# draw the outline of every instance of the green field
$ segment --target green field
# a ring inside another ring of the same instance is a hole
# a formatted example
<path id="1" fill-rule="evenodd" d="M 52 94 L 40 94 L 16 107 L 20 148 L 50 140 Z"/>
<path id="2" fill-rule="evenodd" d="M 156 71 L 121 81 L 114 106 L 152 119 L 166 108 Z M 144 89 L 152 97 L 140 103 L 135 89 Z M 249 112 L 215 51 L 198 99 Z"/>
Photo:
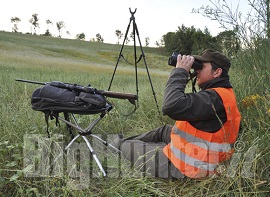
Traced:
<path id="1" fill-rule="evenodd" d="M 30 100 L 32 93 L 40 85 L 18 82 L 14 80 L 18 78 L 44 82 L 59 81 L 87 85 L 103 90 L 108 89 L 120 50 L 121 45 L 117 45 L 76 40 L 71 40 L 40 36 L 26 35 L 16 33 L 0 32 L 0 97 L 1 103 L 0 134 L 0 196 L 265 196 L 269 196 L 270 164 L 269 154 L 270 126 L 270 99 L 269 80 L 270 44 L 266 43 L 259 48 L 244 51 L 232 60 L 233 66 L 230 72 L 231 80 L 234 87 L 242 116 L 242 131 L 239 137 L 239 145 L 242 149 L 238 148 L 239 161 L 234 168 L 234 173 L 230 176 L 225 172 L 218 177 L 201 180 L 166 180 L 135 176 L 132 172 L 126 176 L 115 178 L 97 178 L 89 184 L 87 189 L 71 190 L 66 183 L 70 180 L 68 176 L 56 177 L 28 177 L 24 176 L 23 160 L 24 136 L 46 134 L 46 126 L 43 113 L 31 110 Z M 162 104 L 163 92 L 171 67 L 167 65 L 167 56 L 162 55 L 161 49 L 145 47 L 144 50 L 147 64 L 150 74 L 149 80 L 143 60 L 138 63 L 138 84 L 139 106 L 134 114 L 127 116 L 133 109 L 133 105 L 124 100 L 108 98 L 113 103 L 114 108 L 102 121 L 94 132 L 104 134 L 122 134 L 126 137 L 148 131 L 166 123 L 174 124 L 172 120 L 159 114 Z M 130 64 L 121 59 L 118 65 L 114 79 L 110 90 L 120 92 L 136 94 L 136 85 L 133 47 L 125 46 L 123 52 L 124 56 Z M 50 121 L 50 132 L 65 134 L 64 127 L 55 127 L 54 121 Z M 85 125 L 94 119 L 82 115 L 79 119 L 81 124 Z M 249 164 L 248 173 L 243 173 L 244 166 Z M 154 92 L 156 97 L 159 108 L 155 107 Z M 140 48 L 137 48 L 137 57 L 141 54 Z M 153 90 L 150 84 L 150 79 L 153 85 Z"/>

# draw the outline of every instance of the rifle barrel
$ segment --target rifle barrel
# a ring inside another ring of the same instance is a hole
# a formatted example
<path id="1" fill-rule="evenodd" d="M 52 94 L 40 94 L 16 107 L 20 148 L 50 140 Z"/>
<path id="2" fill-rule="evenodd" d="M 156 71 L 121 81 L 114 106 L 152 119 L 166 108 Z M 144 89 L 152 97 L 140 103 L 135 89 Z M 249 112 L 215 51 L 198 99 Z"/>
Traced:
<path id="1" fill-rule="evenodd" d="M 16 81 L 30 83 L 44 85 L 46 85 L 46 83 L 44 82 L 33 81 L 29 80 L 19 79 L 15 79 Z"/>

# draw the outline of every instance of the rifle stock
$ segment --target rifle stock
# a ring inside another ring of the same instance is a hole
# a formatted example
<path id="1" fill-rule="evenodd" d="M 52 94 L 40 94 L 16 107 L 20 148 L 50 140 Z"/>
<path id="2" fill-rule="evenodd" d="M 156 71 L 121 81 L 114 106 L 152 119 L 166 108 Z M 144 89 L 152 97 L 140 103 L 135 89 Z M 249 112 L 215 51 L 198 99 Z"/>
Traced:
<path id="1" fill-rule="evenodd" d="M 138 100 L 138 96 L 133 94 L 128 93 L 116 92 L 101 90 L 96 90 L 97 95 L 98 94 L 101 94 L 108 97 L 122 99 L 128 99 L 129 101 L 133 101 Z"/>

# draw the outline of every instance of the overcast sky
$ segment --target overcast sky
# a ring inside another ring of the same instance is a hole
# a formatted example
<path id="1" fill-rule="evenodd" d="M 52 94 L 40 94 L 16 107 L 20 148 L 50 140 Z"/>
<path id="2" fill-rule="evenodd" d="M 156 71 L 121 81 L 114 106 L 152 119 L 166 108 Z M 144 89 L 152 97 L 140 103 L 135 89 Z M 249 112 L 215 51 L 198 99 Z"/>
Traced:
<path id="1" fill-rule="evenodd" d="M 38 15 L 40 26 L 37 30 L 37 34 L 43 34 L 47 28 L 46 20 L 49 19 L 54 23 L 49 29 L 53 34 L 58 35 L 55 23 L 59 21 L 64 21 L 66 26 L 63 30 L 63 37 L 68 37 L 66 31 L 70 32 L 70 38 L 75 38 L 77 34 L 82 33 L 86 34 L 86 40 L 90 40 L 90 38 L 95 38 L 96 33 L 100 33 L 106 43 L 117 43 L 117 38 L 114 31 L 118 29 L 123 33 L 125 33 L 131 17 L 129 7 L 133 12 L 137 7 L 137 11 L 134 16 L 139 32 L 142 43 L 144 46 L 146 36 L 150 38 L 150 45 L 154 46 L 154 43 L 159 40 L 162 36 L 168 32 L 175 32 L 179 26 L 183 24 L 188 27 L 193 26 L 202 30 L 206 27 L 210 30 L 211 35 L 215 36 L 220 32 L 225 30 L 219 28 L 219 24 L 198 14 L 191 13 L 192 8 L 198 8 L 204 5 L 212 4 L 207 0 L 98 0 L 19 0 L 2 0 L 0 11 L 0 30 L 12 31 L 12 25 L 10 21 L 11 17 L 19 17 L 21 21 L 18 26 L 20 32 L 31 32 L 31 26 L 29 20 L 35 12 Z M 239 10 L 247 11 L 247 0 L 227 0 L 234 10 L 239 1 L 240 6 Z M 133 30 L 131 25 L 129 33 Z"/>

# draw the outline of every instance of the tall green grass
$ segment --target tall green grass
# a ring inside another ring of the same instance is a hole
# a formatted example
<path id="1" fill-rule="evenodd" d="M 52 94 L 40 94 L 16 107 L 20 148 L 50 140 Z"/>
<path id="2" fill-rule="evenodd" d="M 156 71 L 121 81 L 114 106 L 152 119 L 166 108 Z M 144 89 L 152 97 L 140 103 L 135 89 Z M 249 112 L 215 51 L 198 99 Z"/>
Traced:
<path id="1" fill-rule="evenodd" d="M 233 168 L 234 176 L 229 176 L 226 171 L 218 177 L 201 180 L 167 180 L 134 176 L 134 172 L 127 172 L 126 176 L 109 179 L 97 178 L 91 179 L 87 189 L 79 190 L 72 190 L 66 185 L 70 177 L 48 177 L 28 178 L 23 175 L 23 148 L 24 144 L 23 137 L 27 134 L 45 134 L 46 125 L 43 114 L 32 110 L 30 104 L 31 94 L 39 85 L 16 82 L 15 78 L 19 78 L 43 82 L 60 81 L 86 85 L 90 83 L 94 88 L 107 90 L 109 85 L 120 49 L 120 45 L 115 45 L 75 40 L 69 40 L 46 37 L 0 32 L 0 105 L 1 109 L 0 124 L 0 151 L 2 156 L 0 160 L 0 196 L 7 196 L 269 196 L 270 161 L 269 156 L 269 143 L 270 139 L 269 128 L 270 113 L 269 68 L 270 56 L 269 43 L 265 43 L 257 49 L 241 51 L 233 60 L 232 68 L 230 72 L 231 80 L 234 87 L 242 116 L 242 130 L 238 138 L 242 149 L 238 147 L 236 151 L 240 156 L 239 163 Z M 103 134 L 121 134 L 128 136 L 146 132 L 165 123 L 173 124 L 173 121 L 166 117 L 161 117 L 158 113 L 161 108 L 164 87 L 171 68 L 167 64 L 167 57 L 161 55 L 157 48 L 144 48 L 151 79 L 159 106 L 158 110 L 155 104 L 153 94 L 145 68 L 144 64 L 141 60 L 138 66 L 139 105 L 135 113 L 129 116 L 124 116 L 133 110 L 133 106 L 125 100 L 109 99 L 114 104 L 114 108 L 101 122 L 94 132 Z M 118 91 L 136 94 L 134 66 L 120 60 L 111 88 L 112 91 Z M 249 176 L 243 175 L 243 169 L 246 164 L 247 158 L 255 146 L 256 148 Z M 129 62 L 133 62 L 133 47 L 125 46 L 123 53 Z M 54 121 L 50 121 L 50 131 L 57 133 L 64 132 L 64 127 L 54 127 Z M 83 116 L 78 119 L 84 127 L 92 120 L 92 116 Z"/>

